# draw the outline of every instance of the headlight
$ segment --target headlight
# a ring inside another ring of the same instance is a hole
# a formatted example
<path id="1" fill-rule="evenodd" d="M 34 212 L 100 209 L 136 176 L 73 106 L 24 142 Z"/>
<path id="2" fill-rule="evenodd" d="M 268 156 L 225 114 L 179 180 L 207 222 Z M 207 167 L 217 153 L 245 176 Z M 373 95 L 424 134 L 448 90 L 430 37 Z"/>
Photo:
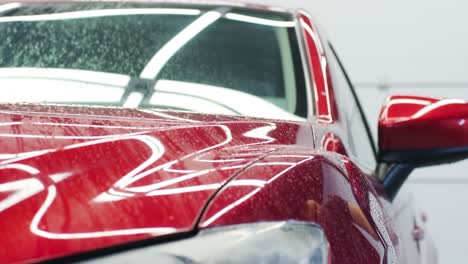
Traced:
<path id="1" fill-rule="evenodd" d="M 87 263 L 161 263 L 176 264 L 219 263 L 246 264 L 253 263 L 268 264 L 272 263 L 299 264 L 323 264 L 328 262 L 328 243 L 322 229 L 317 225 L 301 222 L 289 221 L 287 222 L 265 222 L 207 229 L 202 231 L 195 237 L 165 244 L 127 251 L 91 261 Z"/>

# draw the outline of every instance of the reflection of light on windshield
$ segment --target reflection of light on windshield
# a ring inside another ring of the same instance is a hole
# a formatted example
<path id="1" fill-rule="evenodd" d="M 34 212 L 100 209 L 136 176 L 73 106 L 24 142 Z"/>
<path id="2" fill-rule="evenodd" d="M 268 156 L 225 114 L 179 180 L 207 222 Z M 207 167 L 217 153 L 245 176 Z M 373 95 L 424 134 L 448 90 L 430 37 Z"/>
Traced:
<path id="1" fill-rule="evenodd" d="M 199 15 L 202 11 L 195 9 L 187 9 L 165 8 L 137 8 L 133 9 L 109 9 L 93 10 L 79 11 L 59 13 L 37 15 L 17 16 L 1 17 L 0 22 L 13 22 L 36 21 L 46 21 L 63 20 L 78 19 L 98 17 L 120 16 L 137 15 L 195 15 L 193 16 Z"/>
<path id="2" fill-rule="evenodd" d="M 45 79 L 58 80 L 77 81 L 87 83 L 92 83 L 110 86 L 124 87 L 130 82 L 130 77 L 126 75 L 113 73 L 90 71 L 86 70 L 51 68 L 38 68 L 23 67 L 19 68 L 0 68 L 0 79 L 20 78 L 23 79 Z"/>
<path id="3" fill-rule="evenodd" d="M 200 17 L 192 23 L 179 33 L 172 39 L 168 42 L 156 53 L 143 70 L 140 75 L 141 78 L 152 79 L 156 78 L 156 77 L 164 66 L 172 57 L 179 50 L 198 34 L 213 23 L 219 19 L 222 15 L 222 13 L 218 11 L 209 11 Z"/>
<path id="4" fill-rule="evenodd" d="M 232 115 L 233 114 L 240 114 L 254 117 L 284 119 L 288 120 L 305 121 L 305 119 L 294 115 L 290 113 L 270 102 L 262 98 L 243 92 L 227 88 L 216 86 L 186 82 L 163 80 L 159 80 L 155 87 L 155 92 L 153 96 L 150 100 L 150 104 L 154 105 L 178 107 L 182 109 L 205 113 L 224 114 Z"/>
<path id="5" fill-rule="evenodd" d="M 215 101 L 211 101 L 204 98 L 195 96 L 188 93 L 181 94 L 176 92 L 172 92 L 168 91 L 159 91 L 153 95 L 153 96 L 150 100 L 151 105 L 161 106 L 169 108 L 173 108 L 205 113 L 211 113 L 229 115 L 239 114 L 231 109 L 225 107 L 221 104 Z"/>
<path id="6" fill-rule="evenodd" d="M 134 92 L 130 93 L 125 102 L 123 105 L 123 107 L 130 108 L 137 108 L 141 103 L 144 97 L 145 96 L 141 93 L 137 92 Z"/>
<path id="7" fill-rule="evenodd" d="M 224 16 L 228 19 L 232 20 L 262 25 L 277 27 L 293 27 L 295 26 L 295 22 L 291 21 L 280 21 L 261 18 L 233 13 L 229 13 Z"/>
<path id="8" fill-rule="evenodd" d="M 20 7 L 22 5 L 19 3 L 10 3 L 8 4 L 0 5 L 0 14 L 6 12 Z"/>
<path id="9" fill-rule="evenodd" d="M 123 88 L 108 87 L 96 85 L 72 83 L 65 81 L 56 81 L 52 82 L 45 80 L 17 80 L 13 79 L 8 81 L 0 80 L 1 85 L 0 92 L 0 102 L 7 103 L 28 102 L 32 103 L 49 102 L 72 103 L 77 103 L 81 102 L 85 103 L 94 102 L 118 102 L 123 94 L 124 92 Z M 11 89 L 15 89 L 15 93 L 11 93 Z"/>
<path id="10" fill-rule="evenodd" d="M 124 75 L 116 74 L 77 70 L 61 69 L 50 69 L 46 68 L 42 69 L 32 68 L 0 68 L 0 102 L 9 102 L 13 103 L 20 102 L 52 102 L 69 103 L 110 102 L 119 102 L 124 92 L 124 87 L 128 84 L 130 77 Z M 15 93 L 11 93 L 12 89 L 14 89 Z"/>

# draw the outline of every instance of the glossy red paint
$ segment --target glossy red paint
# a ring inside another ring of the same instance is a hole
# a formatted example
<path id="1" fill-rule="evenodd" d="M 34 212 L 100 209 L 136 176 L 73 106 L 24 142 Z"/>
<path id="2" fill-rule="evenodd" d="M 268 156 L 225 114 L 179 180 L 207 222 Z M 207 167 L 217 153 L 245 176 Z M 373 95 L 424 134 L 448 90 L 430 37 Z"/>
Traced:
<path id="1" fill-rule="evenodd" d="M 236 176 L 213 200 L 209 205 L 200 223 L 200 228 L 207 228 L 211 227 L 261 221 L 280 221 L 292 219 L 319 223 L 324 229 L 331 246 L 331 263 L 383 263 L 397 259 L 397 254 L 396 242 L 390 238 L 395 237 L 382 206 L 375 191 L 366 181 L 365 175 L 345 157 L 327 152 L 294 147 L 294 149 L 283 149 L 271 153 Z"/>
<path id="2" fill-rule="evenodd" d="M 322 143 L 321 149 L 328 151 L 337 153 L 342 155 L 347 156 L 347 152 L 342 141 L 341 141 L 339 137 L 334 134 L 329 132 L 323 137 L 321 141 Z"/>
<path id="3" fill-rule="evenodd" d="M 382 108 L 379 121 L 379 147 L 382 152 L 433 149 L 441 148 L 464 147 L 468 147 L 468 105 L 464 100 L 445 99 L 441 99 L 413 96 L 392 96 L 387 99 Z"/>
<path id="4" fill-rule="evenodd" d="M 269 153 L 281 148 L 297 145 L 313 149 L 312 133 L 308 124 L 236 117 L 118 109 L 25 105 L 1 105 L 0 110 L 0 147 L 2 151 L 0 165 L 0 232 L 2 236 L 0 259 L 6 262 L 36 261 L 100 248 L 151 237 L 162 236 L 193 230 L 198 218 L 206 203 L 215 192 L 232 177 Z"/>
<path id="5" fill-rule="evenodd" d="M 336 104 L 335 103 L 333 89 L 333 84 L 331 80 L 330 71 L 325 50 L 324 43 L 321 38 L 319 32 L 311 21 L 309 14 L 301 10 L 299 13 L 299 19 L 306 48 L 307 57 L 309 64 L 309 72 L 312 80 L 312 86 L 314 94 L 316 115 L 318 123 L 333 123 L 337 118 Z"/>
<path id="6" fill-rule="evenodd" d="M 265 220 L 301 220 L 319 223 L 324 229 L 330 243 L 331 263 L 398 263 L 401 245 L 388 214 L 388 202 L 383 197 L 380 182 L 370 180 L 370 173 L 363 172 L 346 154 L 346 137 L 337 137 L 347 133 L 337 115 L 331 79 L 322 40 L 307 14 L 301 10 L 299 20 L 305 28 L 304 35 L 313 83 L 318 124 L 313 125 L 313 134 L 309 122 L 296 122 L 175 112 L 145 111 L 122 109 L 46 106 L 30 105 L 0 105 L 0 207 L 0 233 L 4 236 L 0 245 L 0 259 L 9 262 L 19 262 L 41 260 L 83 252 L 158 236 L 164 237 L 200 228 L 254 222 Z"/>

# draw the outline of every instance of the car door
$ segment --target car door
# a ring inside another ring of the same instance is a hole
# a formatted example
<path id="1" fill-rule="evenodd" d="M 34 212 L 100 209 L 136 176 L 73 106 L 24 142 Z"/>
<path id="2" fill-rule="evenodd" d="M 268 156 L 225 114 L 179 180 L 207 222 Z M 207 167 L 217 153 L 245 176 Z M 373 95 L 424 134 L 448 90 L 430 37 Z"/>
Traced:
<path id="1" fill-rule="evenodd" d="M 310 69 L 311 82 L 315 104 L 315 126 L 316 140 L 324 149 L 345 155 L 358 165 L 363 172 L 368 175 L 369 181 L 375 189 L 380 190 L 377 197 L 384 212 L 389 221 L 388 239 L 383 238 L 383 243 L 386 244 L 388 254 L 394 253 L 401 263 L 420 263 L 424 259 L 434 259 L 426 254 L 424 248 L 431 248 L 424 244 L 421 235 L 424 227 L 421 219 L 417 217 L 413 200 L 408 198 L 410 193 L 403 190 L 399 196 L 392 202 L 386 197 L 380 180 L 376 177 L 377 161 L 377 152 L 362 108 L 356 93 L 353 89 L 352 84 L 332 46 L 322 38 L 320 32 L 312 23 L 309 15 L 305 11 L 299 12 L 300 22 L 304 36 L 304 44 Z M 332 141 L 331 148 L 322 143 L 325 141 Z"/>

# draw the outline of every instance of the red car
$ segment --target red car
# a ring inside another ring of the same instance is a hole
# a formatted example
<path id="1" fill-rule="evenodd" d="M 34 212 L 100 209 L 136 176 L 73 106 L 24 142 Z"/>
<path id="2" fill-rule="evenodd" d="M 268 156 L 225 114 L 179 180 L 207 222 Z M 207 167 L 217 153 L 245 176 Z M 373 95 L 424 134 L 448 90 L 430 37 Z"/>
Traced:
<path id="1" fill-rule="evenodd" d="M 458 100 L 443 100 L 413 96 L 392 96 L 384 103 L 379 122 L 378 149 L 374 144 L 364 113 L 352 85 L 335 51 L 306 10 L 288 10 L 266 6 L 207 1 L 171 2 L 87 2 L 5 3 L 0 6 L 0 165 L 0 263 L 48 262 L 132 263 L 436 263 L 436 253 L 421 215 L 399 189 L 414 168 L 456 161 L 468 157 L 468 105 Z"/>

